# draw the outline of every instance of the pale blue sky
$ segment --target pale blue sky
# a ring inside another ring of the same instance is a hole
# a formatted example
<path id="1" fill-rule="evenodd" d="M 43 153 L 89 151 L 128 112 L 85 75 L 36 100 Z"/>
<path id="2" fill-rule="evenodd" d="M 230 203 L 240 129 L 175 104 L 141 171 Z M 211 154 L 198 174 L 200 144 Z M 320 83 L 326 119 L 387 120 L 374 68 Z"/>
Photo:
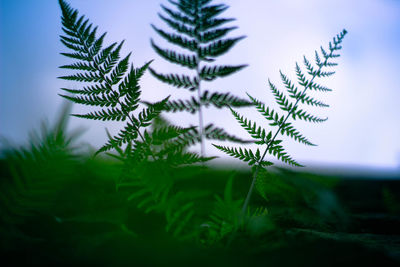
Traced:
<path id="1" fill-rule="evenodd" d="M 237 18 L 231 25 L 240 26 L 230 36 L 247 35 L 246 39 L 242 41 L 218 62 L 235 64 L 248 63 L 249 67 L 235 75 L 206 85 L 209 90 L 229 91 L 244 98 L 246 91 L 274 107 L 273 98 L 266 84 L 269 77 L 275 84 L 280 85 L 279 68 L 293 78 L 295 61 L 301 61 L 303 54 L 313 59 L 313 51 L 321 45 L 325 46 L 333 37 L 345 27 L 349 32 L 343 43 L 343 48 L 336 74 L 324 83 L 335 91 L 321 97 L 332 106 L 325 110 L 312 109 L 315 114 L 329 117 L 328 122 L 317 125 L 296 123 L 306 136 L 320 146 L 310 148 L 288 140 L 286 144 L 288 151 L 301 162 L 313 164 L 354 165 L 369 167 L 399 168 L 400 160 L 400 88 L 399 84 L 400 46 L 400 0 L 340 0 L 332 1 L 310 0 L 279 0 L 233 0 L 216 2 L 231 5 L 223 16 Z M 0 0 L 0 135 L 18 142 L 24 142 L 29 130 L 37 127 L 42 118 L 53 119 L 62 100 L 58 95 L 60 87 L 76 87 L 80 85 L 56 79 L 67 72 L 57 67 L 72 62 L 58 53 L 67 51 L 58 40 L 61 33 L 60 11 L 56 0 Z M 169 5 L 166 0 L 69 0 L 70 4 L 88 17 L 95 25 L 99 25 L 99 32 L 108 31 L 106 43 L 126 39 L 123 53 L 134 52 L 131 58 L 136 67 L 151 59 L 155 59 L 153 67 L 162 72 L 168 71 L 172 67 L 156 55 L 149 45 L 149 39 L 154 38 L 162 47 L 167 45 L 151 30 L 150 23 L 166 27 L 157 16 L 161 3 Z M 143 99 L 151 101 L 160 99 L 170 94 L 175 98 L 190 96 L 187 92 L 166 86 L 147 74 L 142 83 Z M 88 130 L 83 139 L 98 147 L 106 140 L 104 126 L 115 132 L 119 125 L 72 118 L 72 126 L 86 126 Z M 209 109 L 205 114 L 206 122 L 214 122 L 245 138 L 247 134 L 236 122 L 228 111 Z M 197 117 L 181 114 L 167 116 L 173 121 L 182 124 L 196 124 Z M 250 109 L 243 109 L 239 112 L 263 123 L 262 117 Z M 222 155 L 208 144 L 207 149 L 209 155 Z M 76 105 L 73 112 L 84 112 L 90 109 Z M 184 70 L 174 66 L 173 70 Z"/>

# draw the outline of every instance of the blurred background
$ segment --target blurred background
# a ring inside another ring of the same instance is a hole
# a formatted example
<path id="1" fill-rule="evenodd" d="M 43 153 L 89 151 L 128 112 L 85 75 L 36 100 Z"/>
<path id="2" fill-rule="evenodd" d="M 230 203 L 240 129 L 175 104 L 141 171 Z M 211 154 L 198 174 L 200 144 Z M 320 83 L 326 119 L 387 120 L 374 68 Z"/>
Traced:
<path id="1" fill-rule="evenodd" d="M 279 75 L 280 69 L 294 80 L 294 62 L 302 62 L 303 55 L 314 60 L 314 50 L 322 46 L 326 47 L 329 41 L 344 28 L 350 32 L 345 38 L 335 75 L 321 82 L 335 91 L 316 97 L 331 105 L 329 109 L 310 109 L 316 115 L 330 119 L 321 125 L 295 121 L 296 127 L 318 147 L 306 147 L 284 137 L 286 150 L 298 161 L 312 168 L 346 169 L 398 173 L 400 168 L 400 88 L 399 84 L 400 40 L 400 0 L 338 0 L 334 1 L 300 0 L 263 1 L 259 0 L 227 0 L 214 2 L 227 4 L 231 7 L 221 15 L 237 19 L 228 26 L 239 26 L 230 36 L 247 36 L 216 63 L 249 64 L 247 68 L 234 75 L 204 85 L 203 89 L 229 93 L 246 98 L 246 92 L 275 108 L 275 101 L 267 85 L 268 79 L 283 89 Z M 57 79 L 68 72 L 57 67 L 72 62 L 59 53 L 68 51 L 59 41 L 61 30 L 60 9 L 56 0 L 0 0 L 0 135 L 18 144 L 24 143 L 30 130 L 37 127 L 44 117 L 52 121 L 62 103 L 60 87 L 79 88 L 80 84 Z M 170 31 L 157 15 L 161 11 L 160 4 L 170 6 L 167 0 L 114 0 L 68 0 L 72 7 L 77 9 L 99 27 L 98 33 L 108 32 L 104 45 L 117 41 L 126 40 L 121 55 L 133 52 L 131 59 L 137 68 L 152 59 L 156 60 L 151 64 L 157 71 L 165 73 L 171 70 L 182 73 L 187 70 L 176 67 L 157 56 L 150 46 L 151 37 L 162 47 L 169 47 L 151 28 L 150 23 Z M 189 92 L 164 85 L 147 73 L 142 81 L 142 100 L 157 101 L 169 95 L 174 99 L 191 97 Z M 105 127 L 115 133 L 122 125 L 72 118 L 71 127 L 84 127 L 88 130 L 82 138 L 96 149 L 106 141 Z M 205 123 L 212 122 L 243 138 L 250 138 L 228 111 L 210 108 L 205 111 Z M 167 114 L 167 118 L 179 125 L 197 125 L 197 117 L 189 114 Z M 253 108 L 237 110 L 260 124 L 266 122 Z M 207 155 L 217 155 L 222 157 L 214 162 L 238 161 L 230 159 L 212 147 L 208 140 L 207 145 Z M 74 105 L 73 113 L 86 113 L 90 108 Z"/>

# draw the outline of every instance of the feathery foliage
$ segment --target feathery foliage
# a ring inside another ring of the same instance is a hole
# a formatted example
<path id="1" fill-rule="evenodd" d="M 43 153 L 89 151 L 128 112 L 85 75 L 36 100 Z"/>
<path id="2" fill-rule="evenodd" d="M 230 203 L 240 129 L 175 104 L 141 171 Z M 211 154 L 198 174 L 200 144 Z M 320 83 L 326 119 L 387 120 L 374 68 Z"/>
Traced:
<path id="1" fill-rule="evenodd" d="M 275 157 L 279 160 L 290 165 L 300 167 L 302 165 L 293 159 L 285 150 L 281 139 L 277 139 L 279 134 L 286 135 L 294 140 L 309 146 L 315 145 L 311 142 L 298 131 L 294 127 L 292 123 L 287 121 L 290 118 L 303 120 L 315 123 L 323 122 L 327 118 L 320 118 L 309 113 L 300 108 L 300 103 L 312 106 L 323 107 L 329 107 L 326 104 L 307 95 L 307 91 L 312 90 L 326 92 L 331 90 L 317 83 L 315 79 L 329 77 L 335 73 L 325 69 L 338 65 L 332 59 L 339 57 L 338 51 L 342 48 L 340 44 L 348 31 L 344 30 L 334 38 L 332 42 L 329 42 L 329 49 L 328 51 L 321 47 L 322 58 L 317 50 L 315 53 L 315 67 L 304 55 L 304 65 L 306 69 L 306 75 L 297 62 L 295 69 L 299 88 L 284 74 L 280 71 L 282 82 L 287 90 L 288 96 L 277 88 L 271 81 L 267 81 L 271 90 L 279 107 L 285 114 L 281 115 L 273 109 L 268 107 L 263 103 L 252 96 L 248 95 L 258 112 L 268 121 L 269 125 L 276 128 L 275 132 L 267 130 L 248 119 L 231 109 L 233 115 L 240 124 L 256 141 L 255 143 L 260 146 L 265 146 L 265 151 L 261 154 L 259 149 L 255 152 L 249 149 L 236 148 L 232 148 L 216 145 L 215 147 L 229 155 L 255 166 L 253 180 L 242 209 L 242 215 L 246 212 L 254 187 L 257 182 L 258 173 L 265 167 L 273 164 L 272 162 L 264 160 L 267 153 Z"/>
<path id="2" fill-rule="evenodd" d="M 162 111 L 166 109 L 169 97 L 155 103 L 147 104 L 146 108 L 138 112 L 141 91 L 139 83 L 141 78 L 150 65 L 151 61 L 140 68 L 136 68 L 129 64 L 129 55 L 121 59 L 120 52 L 123 42 L 103 48 L 104 33 L 97 39 L 96 35 L 97 27 L 93 27 L 84 16 L 78 16 L 78 11 L 71 8 L 64 0 L 59 0 L 62 13 L 62 24 L 65 35 L 61 37 L 61 42 L 74 53 L 61 53 L 70 58 L 77 59 L 78 62 L 60 67 L 79 71 L 75 74 L 59 78 L 79 82 L 84 82 L 90 84 L 79 90 L 62 88 L 71 95 L 60 95 L 75 103 L 98 107 L 101 109 L 85 114 L 73 114 L 81 118 L 106 121 L 123 121 L 125 125 L 116 136 L 111 136 L 107 130 L 109 141 L 95 153 L 106 152 L 115 148 L 117 154 L 106 153 L 114 158 L 122 160 L 124 164 L 122 176 L 117 183 L 117 188 L 126 187 L 134 188 L 135 192 L 129 196 L 127 200 L 138 200 L 138 208 L 144 208 L 146 213 L 154 210 L 165 212 L 167 223 L 166 230 L 176 236 L 181 236 L 193 215 L 192 204 L 187 198 L 188 194 L 181 192 L 170 192 L 174 185 L 174 176 L 171 172 L 181 166 L 203 162 L 213 159 L 213 157 L 206 158 L 185 150 L 189 142 L 185 141 L 190 132 L 198 134 L 194 128 L 183 128 L 170 125 L 166 123 L 162 125 L 153 124 Z M 210 136 L 216 135 L 220 139 L 233 139 L 221 129 L 210 126 L 207 130 Z M 209 97 L 205 94 L 211 102 L 222 98 L 234 101 L 235 99 L 226 95 L 213 95 Z M 154 169 L 160 170 L 154 174 Z M 193 199 L 192 193 L 189 199 Z"/>
<path id="3" fill-rule="evenodd" d="M 308 89 L 323 92 L 331 91 L 314 80 L 331 76 L 334 72 L 324 69 L 337 65 L 331 59 L 339 56 L 337 52 L 345 34 L 345 30 L 330 43 L 328 52 L 321 47 L 322 58 L 317 51 L 314 65 L 304 56 L 305 73 L 296 62 L 297 86 L 281 71 L 281 78 L 287 93 L 282 92 L 269 80 L 269 86 L 280 109 L 287 114 L 283 115 L 250 95 L 248 101 L 226 93 L 201 92 L 201 82 L 229 76 L 247 65 L 229 66 L 211 65 L 218 57 L 227 52 L 242 38 L 223 38 L 236 27 L 219 27 L 233 19 L 220 19 L 216 17 L 228 7 L 221 4 L 211 6 L 211 0 L 189 0 L 170 1 L 179 11 L 162 6 L 169 17 L 160 16 L 176 33 L 168 33 L 152 25 L 153 29 L 170 43 L 190 51 L 188 55 L 165 49 L 150 41 L 158 55 L 169 61 L 195 71 L 195 75 L 161 74 L 150 68 L 151 61 L 138 68 L 129 63 L 130 54 L 121 58 L 120 53 L 123 43 L 114 43 L 103 48 L 105 33 L 98 37 L 97 28 L 64 1 L 59 0 L 62 13 L 63 36 L 60 41 L 73 52 L 61 54 L 77 61 L 61 68 L 73 70 L 75 74 L 59 77 L 68 81 L 86 83 L 81 89 L 62 88 L 67 94 L 60 95 L 74 103 L 97 107 L 98 109 L 86 114 L 73 114 L 81 118 L 106 121 L 122 121 L 125 125 L 115 137 L 108 133 L 109 141 L 95 153 L 105 152 L 114 149 L 118 154 L 106 153 L 123 162 L 122 175 L 116 183 L 117 190 L 125 188 L 131 191 L 127 200 L 136 202 L 137 207 L 148 213 L 153 211 L 164 214 L 166 223 L 165 230 L 180 239 L 192 238 L 198 234 L 201 225 L 196 217 L 197 203 L 210 192 L 197 191 L 191 192 L 178 190 L 175 184 L 188 175 L 181 171 L 192 164 L 208 161 L 214 157 L 204 157 L 204 139 L 228 140 L 241 143 L 253 142 L 239 139 L 213 124 L 203 125 L 202 107 L 213 105 L 218 108 L 229 107 L 234 117 L 251 136 L 259 146 L 265 146 L 264 153 L 260 148 L 256 150 L 215 145 L 220 150 L 253 166 L 254 176 L 249 192 L 243 204 L 243 200 L 234 201 L 232 179 L 227 182 L 223 199 L 218 196 L 209 222 L 211 239 L 220 240 L 243 225 L 244 218 L 248 224 L 253 219 L 257 220 L 266 216 L 268 212 L 264 207 L 250 212 L 248 205 L 254 187 L 267 199 L 262 180 L 256 181 L 259 176 L 265 177 L 266 167 L 273 165 L 272 161 L 264 160 L 267 153 L 292 166 L 302 166 L 286 152 L 278 135 L 286 135 L 298 142 L 311 146 L 315 145 L 299 132 L 288 119 L 292 118 L 317 123 L 327 120 L 308 113 L 299 107 L 299 103 L 319 107 L 327 107 L 328 105 L 306 94 Z M 188 100 L 170 100 L 168 96 L 155 104 L 140 100 L 141 90 L 139 82 L 147 69 L 160 80 L 176 87 L 196 91 L 197 95 Z M 199 114 L 199 126 L 184 128 L 171 125 L 159 117 L 162 111 L 172 112 L 185 111 Z M 276 131 L 264 129 L 231 108 L 253 105 Z M 201 156 L 187 151 L 188 146 L 200 142 L 202 146 Z M 140 103 L 148 105 L 139 111 Z"/>
<path id="4" fill-rule="evenodd" d="M 56 218 L 58 208 L 55 203 L 57 196 L 57 190 L 61 189 L 60 184 L 71 179 L 74 175 L 84 147 L 76 142 L 78 137 L 82 134 L 82 130 L 67 131 L 68 117 L 71 107 L 70 103 L 65 103 L 54 125 L 49 126 L 46 121 L 42 122 L 40 131 L 34 130 L 29 136 L 28 145 L 17 147 L 5 141 L 0 152 L 1 159 L 0 200 L 0 231 L 2 238 L 0 245 L 3 252 L 17 245 L 19 241 L 23 240 L 33 246 L 43 241 L 21 227 L 39 214 L 43 217 Z"/>
<path id="5" fill-rule="evenodd" d="M 98 153 L 126 145 L 131 145 L 138 141 L 139 136 L 144 143 L 147 139 L 140 133 L 141 129 L 150 125 L 152 120 L 159 115 L 168 99 L 168 97 L 142 110 L 136 115 L 132 113 L 138 109 L 141 91 L 139 83 L 141 78 L 150 65 L 151 61 L 138 68 L 129 63 L 130 54 L 121 59 L 120 51 L 124 42 L 114 43 L 103 49 L 103 43 L 106 33 L 97 38 L 97 29 L 83 16 L 78 16 L 78 11 L 71 8 L 64 0 L 59 1 L 62 12 L 62 23 L 64 35 L 60 37 L 63 44 L 74 53 L 60 53 L 64 56 L 79 60 L 73 64 L 61 66 L 61 68 L 78 71 L 74 74 L 60 77 L 61 79 L 79 82 L 83 82 L 88 84 L 79 90 L 62 88 L 68 95 L 62 94 L 61 96 L 75 103 L 101 108 L 86 114 L 73 114 L 77 117 L 95 120 L 110 121 L 122 121 L 126 124 L 117 135 L 110 137 L 108 142 L 96 152 Z M 142 149 L 147 146 L 140 145 Z M 150 151 L 146 152 L 151 155 Z"/>
<path id="6" fill-rule="evenodd" d="M 193 71 L 193 76 L 174 74 L 162 74 L 151 68 L 149 69 L 153 76 L 163 82 L 179 88 L 183 88 L 192 91 L 197 91 L 196 96 L 192 96 L 190 100 L 173 100 L 166 102 L 165 111 L 172 112 L 178 112 L 185 111 L 199 114 L 199 138 L 195 138 L 201 143 L 201 154 L 204 155 L 204 138 L 209 139 L 226 140 L 226 135 L 216 132 L 212 135 L 207 134 L 207 126 L 203 127 L 203 122 L 202 107 L 206 107 L 212 105 L 218 108 L 231 106 L 235 107 L 250 106 L 250 102 L 227 93 L 211 93 L 207 90 L 201 91 L 201 81 L 212 81 L 218 78 L 223 78 L 241 70 L 248 65 L 238 65 L 234 66 L 226 65 L 209 65 L 213 62 L 220 56 L 226 53 L 238 42 L 245 37 L 244 36 L 233 38 L 224 38 L 227 34 L 237 27 L 222 27 L 223 24 L 233 21 L 234 19 L 218 18 L 219 14 L 226 10 L 228 6 L 221 4 L 211 4 L 212 0 L 183 0 L 173 1 L 168 1 L 179 10 L 175 11 L 171 8 L 161 5 L 162 8 L 166 15 L 160 13 L 159 16 L 175 33 L 166 32 L 152 24 L 152 28 L 166 41 L 188 51 L 183 53 L 163 48 L 159 46 L 151 39 L 151 45 L 159 56 L 170 62 L 181 66 Z M 228 139 L 231 141 L 242 143 L 243 140 L 235 137 Z"/>

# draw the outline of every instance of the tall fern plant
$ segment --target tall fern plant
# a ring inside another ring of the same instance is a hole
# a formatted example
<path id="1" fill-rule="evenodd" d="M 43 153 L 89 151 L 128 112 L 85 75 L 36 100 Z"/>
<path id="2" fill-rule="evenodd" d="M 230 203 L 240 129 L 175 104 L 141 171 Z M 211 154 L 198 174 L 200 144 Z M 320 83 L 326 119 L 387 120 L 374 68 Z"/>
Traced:
<path id="1" fill-rule="evenodd" d="M 193 129 L 192 136 L 198 134 L 198 140 L 201 144 L 201 156 L 205 155 L 205 143 L 204 138 L 211 139 L 228 140 L 236 142 L 244 142 L 229 134 L 223 129 L 217 128 L 212 124 L 204 126 L 203 108 L 212 105 L 218 108 L 226 106 L 239 107 L 251 105 L 249 101 L 234 96 L 229 93 L 211 93 L 207 90 L 203 90 L 202 81 L 212 81 L 216 79 L 228 76 L 243 69 L 246 65 L 227 66 L 211 65 L 218 57 L 226 53 L 238 42 L 244 38 L 243 36 L 232 38 L 224 38 L 227 34 L 237 27 L 220 27 L 224 24 L 235 20 L 230 18 L 218 18 L 219 14 L 226 10 L 228 6 L 221 4 L 211 4 L 212 0 L 183 0 L 173 1 L 168 1 L 179 10 L 177 12 L 161 4 L 166 15 L 159 14 L 160 18 L 176 33 L 169 33 L 153 25 L 153 29 L 163 38 L 170 43 L 188 51 L 187 54 L 159 47 L 152 39 L 151 45 L 159 56 L 170 62 L 186 68 L 193 72 L 193 76 L 174 74 L 161 74 L 152 68 L 148 68 L 156 78 L 163 82 L 179 88 L 184 88 L 194 93 L 190 100 L 175 100 L 166 102 L 165 110 L 171 112 L 187 111 L 193 114 L 198 112 L 198 121 L 199 131 Z"/>
<path id="2" fill-rule="evenodd" d="M 258 179 L 261 169 L 264 173 L 266 167 L 273 165 L 271 161 L 265 159 L 266 155 L 270 154 L 285 163 L 294 166 L 303 166 L 290 156 L 285 150 L 279 135 L 285 135 L 305 145 L 312 146 L 315 145 L 299 132 L 289 120 L 291 118 L 294 120 L 298 119 L 314 123 L 326 122 L 327 118 L 320 118 L 309 113 L 300 108 L 300 104 L 318 107 L 328 107 L 328 105 L 318 100 L 307 95 L 308 91 L 330 92 L 330 89 L 318 83 L 317 79 L 328 77 L 336 73 L 328 69 L 337 65 L 332 59 L 339 57 L 338 51 L 342 48 L 340 44 L 348 31 L 344 30 L 334 38 L 332 42 L 329 42 L 329 49 L 325 49 L 321 46 L 320 52 L 315 51 L 315 66 L 304 55 L 304 63 L 307 73 L 303 71 L 298 63 L 296 63 L 295 70 L 297 78 L 297 84 L 291 81 L 284 73 L 280 71 L 281 79 L 286 90 L 286 94 L 280 90 L 269 80 L 269 86 L 274 96 L 277 103 L 284 114 L 282 115 L 255 98 L 248 94 L 251 101 L 257 110 L 268 121 L 270 126 L 275 127 L 275 131 L 266 129 L 260 126 L 231 109 L 232 114 L 244 129 L 254 138 L 257 145 L 264 147 L 264 152 L 258 148 L 255 152 L 246 148 L 227 147 L 213 144 L 216 148 L 253 166 L 253 178 L 247 195 L 242 207 L 241 215 L 245 214 Z"/>

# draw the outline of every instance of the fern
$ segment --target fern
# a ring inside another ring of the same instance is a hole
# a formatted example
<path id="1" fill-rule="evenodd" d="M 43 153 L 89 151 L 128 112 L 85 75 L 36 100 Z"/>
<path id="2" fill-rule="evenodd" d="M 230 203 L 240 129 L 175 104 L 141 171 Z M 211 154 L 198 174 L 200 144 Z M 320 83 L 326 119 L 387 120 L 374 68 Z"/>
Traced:
<path id="1" fill-rule="evenodd" d="M 126 124 L 121 131 L 114 137 L 110 137 L 109 141 L 95 153 L 104 152 L 125 145 L 132 144 L 139 136 L 144 143 L 145 139 L 140 130 L 150 125 L 151 121 L 159 115 L 169 97 L 148 107 L 135 116 L 133 112 L 138 109 L 141 91 L 139 83 L 141 78 L 150 65 L 151 61 L 141 67 L 136 68 L 129 63 L 130 54 L 121 59 L 120 53 L 123 43 L 114 43 L 103 49 L 103 43 L 106 33 L 97 38 L 97 29 L 83 16 L 78 16 L 78 11 L 71 8 L 64 0 L 59 1 L 62 12 L 62 23 L 64 35 L 60 37 L 63 44 L 74 53 L 60 53 L 64 56 L 79 60 L 69 65 L 60 66 L 61 68 L 74 70 L 79 72 L 71 75 L 58 77 L 62 79 L 79 82 L 88 83 L 80 90 L 61 88 L 70 95 L 61 94 L 61 96 L 75 103 L 97 107 L 101 108 L 86 114 L 73 114 L 77 117 L 95 120 L 110 121 L 122 121 Z"/>
<path id="2" fill-rule="evenodd" d="M 210 221 L 206 222 L 203 226 L 208 228 L 208 234 L 207 239 L 203 240 L 203 243 L 216 243 L 223 239 L 235 229 L 239 228 L 240 219 L 239 217 L 240 213 L 240 209 L 244 199 L 238 199 L 236 201 L 233 197 L 233 175 L 228 180 L 225 186 L 224 194 L 222 198 L 218 195 L 215 195 L 215 200 L 214 207 L 210 215 Z"/>
<path id="3" fill-rule="evenodd" d="M 210 125 L 204 127 L 202 108 L 212 105 L 218 108 L 231 106 L 236 107 L 249 106 L 251 102 L 234 96 L 229 93 L 210 93 L 208 90 L 202 91 L 201 87 L 202 81 L 210 81 L 228 76 L 243 69 L 246 65 L 227 66 L 209 65 L 209 63 L 214 62 L 216 58 L 226 53 L 238 42 L 245 37 L 244 36 L 233 38 L 223 38 L 230 32 L 237 27 L 220 27 L 224 24 L 234 19 L 224 19 L 218 18 L 219 14 L 226 10 L 228 6 L 221 4 L 211 4 L 212 0 L 197 0 L 193 1 L 185 0 L 178 1 L 168 1 L 179 10 L 176 11 L 161 4 L 161 6 L 166 15 L 159 14 L 160 18 L 176 33 L 169 33 L 153 25 L 152 28 L 163 38 L 168 42 L 181 48 L 188 50 L 188 53 L 182 53 L 160 47 L 151 39 L 151 44 L 157 54 L 164 59 L 170 62 L 194 71 L 194 76 L 190 76 L 177 74 L 162 74 L 151 68 L 149 69 L 153 76 L 163 82 L 179 88 L 187 89 L 190 91 L 196 91 L 197 95 L 188 100 L 173 100 L 166 102 L 165 111 L 172 112 L 177 112 L 186 111 L 192 113 L 198 113 L 199 119 L 199 136 L 193 140 L 201 143 L 201 156 L 205 154 L 205 143 L 204 138 L 208 139 L 227 140 L 242 143 L 243 140 L 228 134 L 216 131 L 211 135 L 207 133 L 207 129 Z"/>
<path id="4" fill-rule="evenodd" d="M 259 147 L 254 153 L 251 149 L 231 148 L 213 144 L 216 148 L 255 167 L 251 185 L 245 201 L 242 207 L 242 216 L 246 212 L 254 187 L 257 183 L 258 173 L 266 167 L 274 163 L 265 160 L 266 153 L 270 154 L 285 163 L 294 166 L 303 166 L 295 160 L 284 150 L 284 146 L 281 144 L 283 140 L 277 138 L 279 134 L 286 135 L 294 140 L 309 146 L 315 145 L 311 142 L 298 131 L 294 127 L 292 123 L 288 122 L 289 118 L 303 120 L 315 123 L 323 122 L 327 118 L 320 118 L 309 113 L 300 108 L 300 103 L 312 106 L 323 107 L 327 107 L 328 105 L 307 95 L 307 91 L 312 90 L 326 92 L 332 90 L 316 83 L 316 79 L 330 76 L 335 73 L 331 71 L 326 71 L 326 69 L 337 65 L 332 59 L 340 56 L 336 53 L 342 48 L 340 44 L 348 31 L 344 30 L 334 38 L 329 44 L 329 52 L 321 47 L 322 58 L 317 50 L 315 53 L 315 62 L 316 66 L 313 66 L 308 59 L 304 56 L 304 65 L 308 74 L 305 74 L 297 62 L 295 68 L 298 84 L 300 89 L 284 74 L 280 72 L 282 81 L 288 93 L 289 98 L 281 91 L 269 80 L 269 86 L 279 107 L 285 114 L 281 115 L 277 112 L 252 96 L 248 95 L 257 110 L 269 123 L 269 125 L 276 128 L 274 133 L 265 129 L 231 109 L 232 114 L 244 129 L 256 140 L 255 143 L 260 146 L 265 146 L 264 152 L 260 153 Z"/>
<path id="5" fill-rule="evenodd" d="M 243 224 L 244 217 L 241 214 L 241 207 L 243 204 L 243 198 L 235 199 L 233 187 L 234 175 L 231 175 L 225 186 L 223 198 L 216 194 L 215 197 L 214 207 L 209 217 L 209 221 L 201 225 L 206 231 L 205 237 L 201 240 L 204 245 L 212 245 L 220 243 L 223 240 L 227 238 L 228 247 L 233 240 L 233 234 L 238 230 L 248 231 L 252 234 L 259 234 L 264 231 L 271 230 L 273 226 L 267 217 L 268 213 L 267 209 L 264 207 L 259 207 L 252 211 L 248 209 L 245 215 L 245 218 L 248 222 L 247 226 Z"/>
<path id="6" fill-rule="evenodd" d="M 192 205 L 193 195 L 181 192 L 172 192 L 174 187 L 174 179 L 173 170 L 177 170 L 181 166 L 204 162 L 213 159 L 213 157 L 205 157 L 186 151 L 188 142 L 183 142 L 191 132 L 195 133 L 194 127 L 183 128 L 170 125 L 165 123 L 161 126 L 153 123 L 159 116 L 162 110 L 166 110 L 169 97 L 151 104 L 139 111 L 141 90 L 139 83 L 141 78 L 149 67 L 151 61 L 141 67 L 136 68 L 129 64 L 130 54 L 121 59 L 120 53 L 123 43 L 114 43 L 103 49 L 103 41 L 106 34 L 96 37 L 97 28 L 92 26 L 84 16 L 78 16 L 78 11 L 71 8 L 64 0 L 59 1 L 62 12 L 62 22 L 64 34 L 60 41 L 73 52 L 61 54 L 79 61 L 60 68 L 75 70 L 75 74 L 59 77 L 65 80 L 87 83 L 82 89 L 62 89 L 69 94 L 62 94 L 61 96 L 75 103 L 97 107 L 97 110 L 84 114 L 74 114 L 74 116 L 87 119 L 107 121 L 122 121 L 125 125 L 114 137 L 107 131 L 109 141 L 95 153 L 105 152 L 109 155 L 123 162 L 122 174 L 116 184 L 116 188 L 128 187 L 135 190 L 127 199 L 137 201 L 137 207 L 143 209 L 147 212 L 156 211 L 165 213 L 167 223 L 166 230 L 176 236 L 182 236 L 193 215 Z M 210 135 L 217 135 L 222 139 L 227 139 L 232 137 L 218 128 L 208 129 Z M 220 99 L 229 99 L 233 102 L 237 99 L 224 95 L 213 95 L 208 98 L 210 102 Z M 176 78 L 181 82 L 185 87 L 190 81 L 185 78 Z M 114 149 L 118 154 L 106 152 Z"/>
<path id="7" fill-rule="evenodd" d="M 7 251 L 20 245 L 19 241 L 23 240 L 33 246 L 39 244 L 45 240 L 25 228 L 24 224 L 31 224 L 31 220 L 38 216 L 55 220 L 60 216 L 59 207 L 55 204 L 58 197 L 59 189 L 74 176 L 76 168 L 82 169 L 81 158 L 82 153 L 86 147 L 76 141 L 83 132 L 81 130 L 67 131 L 68 117 L 71 107 L 70 103 L 64 103 L 55 124 L 50 126 L 45 120 L 41 125 L 41 130 L 31 132 L 27 145 L 16 147 L 5 140 L 1 140 L 3 145 L 0 151 L 2 171 L 0 183 L 0 230 L 2 238 L 0 245 L 2 251 Z"/>

